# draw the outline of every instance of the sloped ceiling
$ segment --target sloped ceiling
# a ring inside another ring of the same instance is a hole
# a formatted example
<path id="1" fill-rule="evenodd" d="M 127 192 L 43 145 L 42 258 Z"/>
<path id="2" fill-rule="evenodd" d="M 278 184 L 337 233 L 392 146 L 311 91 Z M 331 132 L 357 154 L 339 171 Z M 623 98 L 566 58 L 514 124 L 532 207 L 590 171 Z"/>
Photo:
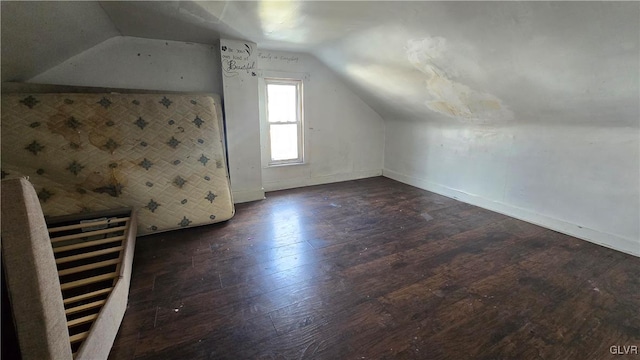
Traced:
<path id="1" fill-rule="evenodd" d="M 37 73 L 58 60 L 63 53 L 68 55 L 117 34 L 158 39 L 212 43 L 221 37 L 251 40 L 262 48 L 305 52 L 313 54 L 342 76 L 356 92 L 387 120 L 403 118 L 477 124 L 523 122 L 535 122 L 616 126 L 638 126 L 640 42 L 640 2 L 422 2 L 306 1 L 202 2 L 180 1 L 156 2 L 103 2 L 98 3 L 73 2 L 2 4 L 2 50 L 3 80 L 6 66 L 20 78 Z M 32 29 L 44 19 L 32 19 L 32 13 L 57 15 L 46 18 L 44 28 Z M 5 41 L 11 41 L 9 58 L 5 60 Z M 12 14 L 6 26 L 6 10 Z"/>
<path id="2" fill-rule="evenodd" d="M 350 80 L 379 112 L 387 119 L 403 117 L 479 124 L 521 122 L 578 124 L 602 124 L 608 126 L 638 125 L 640 10 L 640 3 L 510 2 L 480 2 L 412 3 L 405 2 L 398 4 L 376 4 L 387 16 L 383 21 L 350 34 L 314 52 L 323 60 Z"/>
<path id="3" fill-rule="evenodd" d="M 106 14 L 96 2 L 64 2 L 52 1 L 48 2 L 2 1 L 0 5 L 1 21 L 1 67 L 2 81 L 24 81 L 58 64 L 71 57 L 100 43 L 109 38 L 120 35 Z"/>
<path id="4" fill-rule="evenodd" d="M 235 32 L 223 23 L 221 23 L 219 18 L 226 6 L 227 2 L 208 2 L 168 1 L 155 2 L 151 1 L 102 1 L 100 4 L 114 24 L 123 35 L 137 37 L 211 44 L 219 40 L 221 32 L 228 36 L 241 37 L 242 34 Z"/>

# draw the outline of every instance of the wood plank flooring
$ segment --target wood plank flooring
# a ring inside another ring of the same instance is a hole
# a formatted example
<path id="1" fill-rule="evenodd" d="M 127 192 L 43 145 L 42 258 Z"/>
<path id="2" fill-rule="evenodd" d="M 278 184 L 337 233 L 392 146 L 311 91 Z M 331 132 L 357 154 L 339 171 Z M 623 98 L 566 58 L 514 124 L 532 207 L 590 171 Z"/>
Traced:
<path id="1" fill-rule="evenodd" d="M 237 205 L 237 215 L 229 222 L 138 238 L 135 254 L 129 305 L 109 359 L 610 359 L 637 357 L 612 354 L 623 350 L 622 346 L 640 346 L 640 259 L 384 178 L 382 177 L 269 193 L 265 201 Z"/>

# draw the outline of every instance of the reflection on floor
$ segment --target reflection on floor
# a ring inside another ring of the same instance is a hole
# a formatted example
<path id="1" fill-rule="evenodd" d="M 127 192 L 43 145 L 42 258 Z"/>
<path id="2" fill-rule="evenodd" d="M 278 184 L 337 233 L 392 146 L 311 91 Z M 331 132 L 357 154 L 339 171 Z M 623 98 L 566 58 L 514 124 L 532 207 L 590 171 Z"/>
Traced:
<path id="1" fill-rule="evenodd" d="M 237 206 L 237 216 L 225 223 L 142 237 L 137 242 L 129 305 L 111 354 L 110 359 L 343 359 L 348 358 L 485 359 L 602 359 L 612 357 L 612 346 L 640 345 L 640 290 L 640 259 L 380 177 L 362 180 L 269 193 L 266 200 Z"/>

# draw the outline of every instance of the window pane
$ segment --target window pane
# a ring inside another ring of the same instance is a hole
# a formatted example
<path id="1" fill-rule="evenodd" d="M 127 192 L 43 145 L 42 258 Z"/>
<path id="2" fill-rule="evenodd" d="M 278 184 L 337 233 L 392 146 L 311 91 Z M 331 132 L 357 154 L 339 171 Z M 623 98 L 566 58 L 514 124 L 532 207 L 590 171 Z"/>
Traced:
<path id="1" fill-rule="evenodd" d="M 298 135 L 297 124 L 272 124 L 270 127 L 271 153 L 271 160 L 276 161 L 296 159 L 298 158 L 298 141 L 297 137 Z"/>
<path id="2" fill-rule="evenodd" d="M 297 112 L 296 91 L 297 87 L 295 85 L 267 84 L 268 114 L 268 120 L 270 123 L 281 122 L 297 122 Z"/>

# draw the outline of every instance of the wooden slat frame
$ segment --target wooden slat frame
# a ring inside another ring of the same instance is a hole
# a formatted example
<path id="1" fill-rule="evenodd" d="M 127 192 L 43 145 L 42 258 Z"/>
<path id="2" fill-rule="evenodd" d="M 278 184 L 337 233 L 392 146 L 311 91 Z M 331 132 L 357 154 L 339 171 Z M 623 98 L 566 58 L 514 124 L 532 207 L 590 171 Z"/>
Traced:
<path id="1" fill-rule="evenodd" d="M 82 325 L 90 325 L 89 330 L 70 336 L 70 343 L 74 348 L 78 346 L 82 347 L 82 343 L 88 336 L 95 321 L 120 277 L 122 270 L 122 263 L 129 236 L 134 236 L 135 230 L 131 225 L 135 223 L 134 213 L 133 209 L 121 209 L 119 213 L 112 210 L 101 213 L 95 213 L 83 218 L 77 215 L 65 216 L 50 220 L 53 225 L 48 229 L 54 253 L 58 256 L 67 251 L 77 251 L 74 255 L 56 258 L 57 266 L 79 260 L 85 260 L 85 264 L 58 271 L 59 277 L 86 272 L 90 274 L 95 274 L 95 270 L 115 265 L 116 271 L 67 282 L 61 282 L 61 291 L 72 289 L 82 290 L 83 286 L 114 280 L 105 284 L 105 288 L 74 296 L 63 298 L 65 306 L 76 304 L 72 307 L 65 309 L 66 316 L 84 313 L 90 314 L 79 318 L 67 321 L 68 329 Z M 118 252 L 118 258 L 89 263 L 92 258 Z M 104 225 L 120 225 L 113 227 L 83 232 L 77 232 L 83 229 Z M 103 220 L 81 223 L 71 223 L 81 221 L 92 215 L 94 219 L 107 218 Z M 108 248 L 92 251 L 88 251 L 91 247 L 100 245 L 113 246 Z M 65 232 L 74 232 L 68 235 L 54 236 Z M 55 224 L 65 223 L 70 225 L 56 226 Z M 70 245 L 64 245 L 66 241 L 71 241 Z M 93 240 L 87 240 L 91 237 L 98 237 Z M 90 301 L 83 305 L 81 301 Z"/>
<path id="2" fill-rule="evenodd" d="M 50 234 L 57 232 L 72 230 L 102 225 L 113 224 L 127 222 L 130 220 L 130 217 L 116 218 L 118 217 L 112 217 L 106 220 L 93 222 L 82 223 L 51 228 L 48 229 Z"/>
<path id="3" fill-rule="evenodd" d="M 81 238 L 86 237 L 105 234 L 121 231 L 125 231 L 129 227 L 125 225 L 125 226 L 116 227 L 112 228 L 98 230 L 81 233 L 74 234 L 51 238 L 51 242 L 54 243 L 62 241 L 77 239 Z"/>
<path id="4" fill-rule="evenodd" d="M 74 314 L 80 312 L 100 307 L 106 303 L 106 299 L 104 300 L 100 300 L 96 301 L 86 304 L 70 308 L 65 310 L 65 314 L 68 315 Z"/>
<path id="5" fill-rule="evenodd" d="M 85 332 L 80 333 L 70 336 L 70 343 L 73 344 L 77 342 L 81 341 L 87 338 L 88 336 L 89 331 L 85 331 Z"/>
<path id="6" fill-rule="evenodd" d="M 69 328 L 91 322 L 97 318 L 98 314 L 97 313 L 75 319 L 67 321 L 67 327 Z"/>
<path id="7" fill-rule="evenodd" d="M 118 247 L 113 247 L 86 253 L 79 254 L 71 256 L 56 259 L 56 264 L 63 264 L 69 262 L 85 259 L 98 256 L 112 253 L 117 252 L 122 250 L 124 248 L 121 246 L 116 246 Z"/>
<path id="8" fill-rule="evenodd" d="M 113 242 L 124 240 L 126 236 L 122 235 L 120 236 L 112 237 L 108 237 L 108 238 L 79 243 L 77 244 L 62 246 L 57 247 L 53 247 L 54 253 L 58 253 L 73 250 L 99 245 L 107 244 Z"/>
<path id="9" fill-rule="evenodd" d="M 58 271 L 58 276 L 64 276 L 81 272 L 100 268 L 112 265 L 117 265 L 120 260 L 118 259 L 113 259 L 111 260 L 107 260 L 99 262 L 70 268 Z"/>
<path id="10" fill-rule="evenodd" d="M 67 305 L 76 302 L 93 298 L 102 295 L 110 293 L 113 289 L 113 287 L 107 287 L 109 288 L 102 289 L 95 291 L 67 298 L 63 300 L 64 304 Z"/>
<path id="11" fill-rule="evenodd" d="M 87 278 L 66 283 L 61 283 L 61 290 L 66 290 L 78 287 L 103 281 L 109 280 L 115 277 L 118 277 L 118 273 L 112 272 L 114 273 L 110 273 L 96 276 Z"/>

